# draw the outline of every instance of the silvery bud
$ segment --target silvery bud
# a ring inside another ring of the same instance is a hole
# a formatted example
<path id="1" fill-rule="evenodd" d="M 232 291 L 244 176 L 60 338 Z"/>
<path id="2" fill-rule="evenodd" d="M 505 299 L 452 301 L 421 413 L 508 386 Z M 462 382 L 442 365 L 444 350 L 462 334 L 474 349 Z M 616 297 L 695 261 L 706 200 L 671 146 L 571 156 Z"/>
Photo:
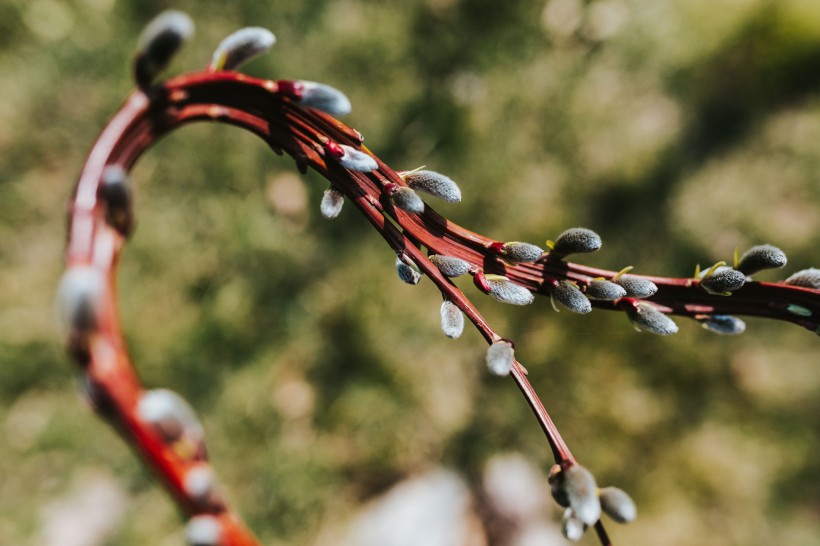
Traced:
<path id="1" fill-rule="evenodd" d="M 814 268 L 810 268 L 799 271 L 792 275 L 784 281 L 785 284 L 795 286 L 809 288 L 817 290 L 820 290 L 820 269 Z"/>
<path id="2" fill-rule="evenodd" d="M 747 276 L 766 269 L 774 269 L 784 267 L 787 263 L 787 258 L 784 252 L 780 249 L 772 245 L 765 244 L 751 247 L 743 255 L 735 268 Z"/>
<path id="3" fill-rule="evenodd" d="M 594 477 L 586 468 L 576 463 L 564 467 L 554 466 L 549 475 L 548 479 L 553 497 L 560 505 L 569 507 L 577 519 L 587 525 L 594 525 L 600 517 L 601 506 L 597 493 L 598 488 Z"/>
<path id="4" fill-rule="evenodd" d="M 97 194 L 99 200 L 106 204 L 106 222 L 122 235 L 127 237 L 132 232 L 134 222 L 133 217 L 132 186 L 125 170 L 120 165 L 110 165 L 103 170 Z"/>
<path id="5" fill-rule="evenodd" d="M 137 405 L 136 413 L 139 419 L 150 426 L 166 444 L 173 444 L 184 439 L 195 444 L 198 452 L 204 436 L 203 428 L 192 407 L 179 394 L 167 389 L 156 389 L 143 392 Z"/>
<path id="6" fill-rule="evenodd" d="M 635 328 L 640 331 L 644 331 L 660 335 L 670 335 L 678 332 L 678 327 L 676 323 L 665 314 L 658 310 L 655 306 L 645 302 L 633 301 L 626 308 L 627 315 Z"/>
<path id="7" fill-rule="evenodd" d="M 399 208 L 405 211 L 417 214 L 423 213 L 425 209 L 425 205 L 423 201 L 413 189 L 406 187 L 393 185 L 388 191 L 393 203 Z"/>
<path id="8" fill-rule="evenodd" d="M 489 286 L 489 294 L 499 301 L 505 303 L 516 305 L 528 305 L 534 301 L 534 297 L 532 293 L 525 288 L 510 282 L 508 278 L 500 275 L 485 275 Z"/>
<path id="9" fill-rule="evenodd" d="M 504 243 L 498 249 L 506 261 L 518 263 L 530 263 L 535 262 L 541 258 L 544 253 L 543 249 L 535 245 L 528 243 L 515 241 Z"/>
<path id="10" fill-rule="evenodd" d="M 655 294 L 658 288 L 653 281 L 632 275 L 621 275 L 612 279 L 611 281 L 620 286 L 626 291 L 628 296 L 639 298 L 646 298 Z"/>
<path id="11" fill-rule="evenodd" d="M 231 34 L 222 40 L 214 52 L 209 67 L 211 71 L 235 70 L 240 66 L 270 49 L 277 42 L 274 34 L 265 28 L 257 27 L 245 27 Z"/>
<path id="12" fill-rule="evenodd" d="M 562 516 L 561 529 L 562 535 L 568 540 L 575 542 L 579 541 L 583 536 L 587 528 L 586 524 L 576 517 L 574 512 L 571 508 L 567 508 Z"/>
<path id="13" fill-rule="evenodd" d="M 457 277 L 467 274 L 472 269 L 472 265 L 468 262 L 459 258 L 441 255 L 433 255 L 428 258 L 440 270 L 442 274 L 448 277 Z"/>
<path id="14" fill-rule="evenodd" d="M 183 481 L 183 489 L 188 497 L 196 504 L 198 508 L 208 511 L 216 511 L 224 508 L 224 501 L 218 487 L 216 478 L 210 465 L 204 464 L 197 464 L 188 470 L 185 475 Z"/>
<path id="15" fill-rule="evenodd" d="M 189 546 L 222 546 L 222 524 L 217 517 L 210 515 L 198 515 L 192 517 L 186 526 L 185 533 L 187 542 Z"/>
<path id="16" fill-rule="evenodd" d="M 746 330 L 746 325 L 744 321 L 736 317 L 729 315 L 707 315 L 696 318 L 704 328 L 714 333 L 724 335 L 737 335 L 742 333 Z"/>
<path id="17" fill-rule="evenodd" d="M 553 301 L 558 303 L 572 312 L 580 314 L 585 314 L 591 312 L 592 308 L 589 300 L 576 285 L 570 282 L 561 280 L 550 288 L 550 295 Z"/>
<path id="18" fill-rule="evenodd" d="M 554 243 L 548 244 L 555 255 L 561 257 L 579 253 L 589 253 L 594 252 L 600 249 L 603 244 L 599 235 L 590 229 L 579 227 L 568 229 L 559 235 Z"/>
<path id="19" fill-rule="evenodd" d="M 148 24 L 139 37 L 137 54 L 135 59 L 134 72 L 136 83 L 143 90 L 148 88 L 157 76 L 167 65 L 173 56 L 193 33 L 194 27 L 193 23 L 189 16 L 179 11 L 171 10 L 160 14 Z"/>
<path id="20" fill-rule="evenodd" d="M 89 265 L 71 266 L 64 274 L 60 282 L 57 299 L 57 306 L 63 334 L 66 338 L 67 349 L 74 359 L 80 362 L 87 362 L 90 356 L 90 337 L 97 330 L 101 304 L 106 286 L 106 280 L 103 274 L 97 269 Z"/>
<path id="21" fill-rule="evenodd" d="M 313 108 L 334 116 L 342 116 L 350 113 L 352 107 L 348 97 L 338 90 L 328 85 L 316 82 L 301 80 L 295 83 L 296 87 L 296 101 L 304 107 Z"/>
<path id="22" fill-rule="evenodd" d="M 445 299 L 442 303 L 440 311 L 441 315 L 441 327 L 444 334 L 448 337 L 452 339 L 458 338 L 462 334 L 464 326 L 464 318 L 463 314 L 456 304 L 451 301 Z"/>
<path id="23" fill-rule="evenodd" d="M 335 188 L 331 187 L 324 191 L 320 206 L 320 210 L 323 217 L 327 219 L 333 219 L 337 217 L 343 208 L 344 202 L 344 195 Z"/>
<path id="24" fill-rule="evenodd" d="M 586 288 L 586 296 L 592 299 L 607 301 L 613 301 L 623 297 L 627 296 L 627 292 L 625 288 L 613 282 L 602 279 L 592 279 Z"/>
<path id="25" fill-rule="evenodd" d="M 489 371 L 493 374 L 499 376 L 505 376 L 510 374 L 513 365 L 514 351 L 512 344 L 509 341 L 501 340 L 490 345 L 486 353 L 486 363 Z"/>
<path id="26" fill-rule="evenodd" d="M 455 203 L 461 201 L 461 192 L 459 187 L 453 180 L 446 176 L 437 172 L 428 170 L 418 170 L 401 173 L 399 175 L 407 185 L 415 190 L 424 192 L 439 198 L 447 202 Z"/>
<path id="27" fill-rule="evenodd" d="M 404 260 L 400 255 L 396 257 L 395 266 L 399 279 L 408 284 L 417 285 L 421 277 L 421 273 L 404 261 Z"/>
<path id="28" fill-rule="evenodd" d="M 739 289 L 745 284 L 746 277 L 742 272 L 727 266 L 712 267 L 704 273 L 700 281 L 700 286 L 710 294 L 721 295 L 729 295 L 730 293 Z"/>
<path id="29" fill-rule="evenodd" d="M 628 494 L 619 488 L 613 487 L 606 487 L 599 490 L 600 502 L 602 510 L 614 520 L 619 523 L 630 523 L 637 517 L 637 509 L 635 504 Z"/>
<path id="30" fill-rule="evenodd" d="M 378 169 L 378 165 L 374 158 L 366 153 L 347 145 L 339 144 L 331 140 L 327 140 L 324 145 L 325 153 L 339 162 L 341 166 L 349 170 L 361 172 L 371 172 Z"/>

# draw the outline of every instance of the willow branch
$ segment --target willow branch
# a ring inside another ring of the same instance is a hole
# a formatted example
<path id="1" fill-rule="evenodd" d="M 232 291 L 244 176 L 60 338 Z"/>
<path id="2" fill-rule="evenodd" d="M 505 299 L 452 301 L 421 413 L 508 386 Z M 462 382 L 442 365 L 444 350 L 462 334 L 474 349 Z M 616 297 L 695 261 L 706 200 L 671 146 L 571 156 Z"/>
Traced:
<path id="1" fill-rule="evenodd" d="M 204 71 L 180 76 L 150 90 L 134 92 L 102 132 L 85 163 L 70 209 L 69 237 L 65 260 L 69 268 L 90 267 L 104 275 L 108 282 L 101 295 L 94 333 L 87 339 L 71 339 L 70 350 L 85 369 L 91 400 L 120 430 L 158 475 L 184 512 L 190 516 L 207 514 L 221 522 L 225 544 L 258 544 L 224 502 L 204 504 L 192 494 L 185 480 L 192 470 L 208 463 L 203 451 L 192 456 L 166 444 L 138 413 L 138 406 L 145 393 L 127 355 L 114 299 L 115 269 L 126 235 L 106 222 L 106 205 L 98 198 L 105 168 L 116 165 L 128 171 L 142 154 L 167 132 L 197 121 L 228 123 L 252 132 L 269 144 L 274 151 L 290 155 L 302 173 L 310 167 L 324 177 L 354 204 L 395 253 L 408 257 L 437 287 L 444 297 L 459 307 L 489 344 L 502 340 L 467 297 L 427 257 L 433 253 L 468 261 L 474 272 L 505 275 L 511 282 L 536 294 L 549 296 L 555 281 L 570 281 L 583 288 L 596 278 L 612 279 L 618 273 L 565 261 L 550 253 L 534 263 L 515 264 L 506 262 L 497 250 L 499 242 L 456 225 L 427 206 L 421 214 L 409 213 L 395 206 L 384 189 L 389 185 L 405 186 L 403 178 L 363 146 L 358 131 L 319 111 L 299 106 L 286 92 L 293 82 L 258 79 L 233 72 Z M 704 315 L 750 315 L 791 322 L 816 332 L 820 313 L 820 291 L 777 283 L 748 282 L 728 297 L 707 292 L 698 279 L 642 276 L 658 285 L 657 293 L 649 299 L 661 312 L 695 318 Z M 565 469 L 576 461 L 528 380 L 525 367 L 514 359 L 511 374 L 544 431 L 556 463 Z M 373 156 L 379 168 L 367 173 L 347 170 L 327 152 L 328 142 L 349 146 Z M 600 309 L 623 310 L 624 301 L 592 301 L 592 305 Z M 600 521 L 595 528 L 602 543 L 610 543 Z"/>

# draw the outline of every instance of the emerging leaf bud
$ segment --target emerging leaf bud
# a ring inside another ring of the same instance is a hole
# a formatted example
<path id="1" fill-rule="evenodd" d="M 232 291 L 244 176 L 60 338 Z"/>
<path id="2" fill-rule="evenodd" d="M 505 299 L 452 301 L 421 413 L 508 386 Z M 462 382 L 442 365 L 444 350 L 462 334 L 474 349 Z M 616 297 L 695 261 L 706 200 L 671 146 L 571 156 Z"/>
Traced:
<path id="1" fill-rule="evenodd" d="M 562 257 L 578 253 L 589 253 L 594 252 L 600 249 L 602 245 L 601 237 L 592 230 L 586 228 L 576 227 L 567 230 L 560 234 L 554 243 L 548 242 L 553 254 L 558 257 Z"/>
<path id="2" fill-rule="evenodd" d="M 222 546 L 222 524 L 218 518 L 210 515 L 198 515 L 191 518 L 186 526 L 185 532 L 188 546 Z"/>
<path id="3" fill-rule="evenodd" d="M 730 315 L 704 315 L 696 318 L 704 328 L 714 333 L 724 335 L 737 335 L 743 333 L 746 327 L 745 322 L 738 318 Z"/>
<path id="4" fill-rule="evenodd" d="M 586 288 L 586 296 L 592 299 L 607 301 L 613 301 L 623 297 L 627 296 L 627 292 L 625 288 L 613 282 L 602 279 L 592 279 Z"/>
<path id="5" fill-rule="evenodd" d="M 561 280 L 550 288 L 550 295 L 553 300 L 574 313 L 583 314 L 591 312 L 592 308 L 589 300 L 576 285 L 571 282 Z"/>
<path id="6" fill-rule="evenodd" d="M 209 68 L 211 71 L 236 70 L 238 67 L 270 49 L 277 42 L 274 34 L 265 28 L 257 27 L 246 27 L 235 32 L 223 39 L 214 52 Z"/>
<path id="7" fill-rule="evenodd" d="M 350 113 L 352 107 L 348 97 L 338 90 L 328 85 L 315 82 L 301 80 L 295 83 L 296 87 L 296 101 L 304 107 L 313 108 L 334 116 L 342 116 Z"/>
<path id="8" fill-rule="evenodd" d="M 612 279 L 612 282 L 620 286 L 626 291 L 628 296 L 639 298 L 646 298 L 654 295 L 657 291 L 657 287 L 653 281 L 632 275 L 621 275 Z"/>
<path id="9" fill-rule="evenodd" d="M 712 267 L 703 274 L 699 285 L 710 294 L 721 295 L 728 295 L 739 289 L 745 284 L 746 278 L 742 272 L 727 266 Z"/>
<path id="10" fill-rule="evenodd" d="M 627 302 L 626 311 L 629 318 L 636 330 L 649 332 L 659 335 L 670 335 L 678 332 L 678 327 L 676 323 L 665 314 L 658 310 L 654 305 L 644 302 L 633 300 Z"/>
<path id="11" fill-rule="evenodd" d="M 619 488 L 613 487 L 606 487 L 599 490 L 600 502 L 602 510 L 614 520 L 619 523 L 630 523 L 637 517 L 637 509 L 635 504 L 628 494 Z"/>
<path id="12" fill-rule="evenodd" d="M 574 516 L 586 525 L 594 525 L 600 517 L 601 506 L 597 493 L 598 488 L 594 477 L 587 469 L 579 464 L 575 463 L 565 467 L 554 467 L 550 472 L 548 480 L 550 484 L 552 495 L 560 505 L 569 507 L 573 512 Z"/>
<path id="13" fill-rule="evenodd" d="M 575 542 L 580 540 L 587 529 L 587 525 L 575 516 L 574 512 L 571 508 L 567 508 L 564 512 L 562 519 L 561 531 L 564 537 L 568 540 Z"/>
<path id="14" fill-rule="evenodd" d="M 98 199 L 106 205 L 106 222 L 122 235 L 127 237 L 132 231 L 134 222 L 133 218 L 132 187 L 125 170 L 120 165 L 110 165 L 104 169 L 101 178 L 101 182 L 98 188 Z"/>
<path id="15" fill-rule="evenodd" d="M 415 190 L 424 192 L 439 198 L 447 202 L 455 203 L 461 201 L 461 193 L 460 189 L 454 181 L 445 175 L 429 170 L 418 170 L 401 173 L 398 173 L 408 186 Z"/>
<path id="16" fill-rule="evenodd" d="M 440 311 L 441 313 L 441 327 L 444 334 L 448 337 L 452 339 L 458 338 L 462 334 L 464 326 L 464 317 L 457 305 L 450 300 L 445 299 L 442 303 Z"/>
<path id="17" fill-rule="evenodd" d="M 750 247 L 743 255 L 735 268 L 747 276 L 766 269 L 772 269 L 781 268 L 785 266 L 787 262 L 787 258 L 784 252 L 780 249 L 771 245 L 766 244 Z"/>
<path id="18" fill-rule="evenodd" d="M 190 499 L 201 509 L 209 511 L 215 511 L 224 507 L 224 501 L 218 488 L 216 478 L 212 469 L 209 464 L 198 464 L 189 469 L 183 480 L 183 489 Z"/>
<path id="19" fill-rule="evenodd" d="M 139 419 L 152 427 L 167 446 L 182 441 L 188 443 L 188 448 L 192 457 L 200 455 L 203 450 L 202 444 L 204 435 L 202 426 L 193 409 L 179 394 L 167 389 L 154 389 L 143 393 L 138 403 L 136 412 Z"/>
<path id="20" fill-rule="evenodd" d="M 518 263 L 531 263 L 537 261 L 544 254 L 544 250 L 536 245 L 518 241 L 504 243 L 499 250 L 505 260 Z"/>
<path id="21" fill-rule="evenodd" d="M 389 182 L 385 187 L 386 191 L 396 206 L 401 209 L 411 213 L 420 214 L 424 212 L 425 206 L 423 201 L 414 190 L 408 187 L 399 186 Z"/>
<path id="22" fill-rule="evenodd" d="M 534 296 L 529 290 L 513 283 L 506 277 L 498 275 L 485 275 L 486 279 L 489 285 L 489 294 L 499 301 L 505 303 L 516 305 L 528 305 L 534 301 Z"/>
<path id="23" fill-rule="evenodd" d="M 505 376 L 510 374 L 513 365 L 514 351 L 512 344 L 509 341 L 501 340 L 491 344 L 486 353 L 486 363 L 489 370 L 492 374 L 499 376 Z"/>
<path id="24" fill-rule="evenodd" d="M 820 290 L 820 269 L 814 268 L 809 268 L 797 272 L 785 280 L 784 283 L 788 285 L 796 286 Z"/>
<path id="25" fill-rule="evenodd" d="M 421 277 L 421 273 L 404 261 L 401 255 L 397 255 L 395 265 L 399 279 L 408 284 L 417 285 Z"/>
<path id="26" fill-rule="evenodd" d="M 471 270 L 472 266 L 469 262 L 455 257 L 440 255 L 433 255 L 428 258 L 440 270 L 442 274 L 448 277 L 458 277 L 466 274 Z"/>
<path id="27" fill-rule="evenodd" d="M 326 155 L 337 159 L 341 166 L 351 171 L 366 172 L 371 172 L 378 169 L 378 165 L 373 157 L 366 153 L 346 145 L 339 144 L 331 140 L 327 140 L 324 145 Z"/>
<path id="28" fill-rule="evenodd" d="M 335 188 L 331 187 L 324 191 L 320 206 L 320 210 L 323 217 L 327 219 L 333 219 L 337 217 L 343 208 L 344 202 L 344 195 Z"/>
<path id="29" fill-rule="evenodd" d="M 173 56 L 192 34 L 194 29 L 193 23 L 189 16 L 179 11 L 171 10 L 160 14 L 148 24 L 139 37 L 137 54 L 135 59 L 134 72 L 136 82 L 139 87 L 144 90 L 150 86 L 156 77 L 167 65 Z"/>

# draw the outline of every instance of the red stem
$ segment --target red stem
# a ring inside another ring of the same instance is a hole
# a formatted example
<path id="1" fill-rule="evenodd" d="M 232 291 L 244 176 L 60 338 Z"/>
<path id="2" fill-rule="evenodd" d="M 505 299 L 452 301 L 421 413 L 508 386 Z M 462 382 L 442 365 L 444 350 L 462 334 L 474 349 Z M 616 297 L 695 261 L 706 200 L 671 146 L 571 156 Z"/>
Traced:
<path id="1" fill-rule="evenodd" d="M 89 379 L 105 394 L 109 416 L 157 474 L 185 512 L 193 516 L 198 510 L 181 487 L 187 464 L 168 448 L 135 415 L 135 405 L 143 390 L 127 356 L 113 297 L 117 260 L 125 239 L 105 222 L 104 204 L 97 202 L 97 191 L 104 167 L 116 163 L 129 170 L 142 153 L 166 133 L 193 121 L 213 121 L 234 124 L 263 138 L 278 154 L 283 150 L 295 159 L 300 170 L 312 167 L 348 197 L 395 252 L 403 252 L 468 317 L 489 344 L 501 339 L 461 290 L 439 271 L 419 248 L 426 247 L 427 252 L 457 257 L 469 262 L 477 269 L 505 275 L 513 282 L 539 294 L 549 294 L 547 279 L 568 279 L 582 286 L 595 277 L 612 278 L 616 272 L 588 267 L 547 257 L 537 263 L 513 265 L 500 261 L 490 239 L 456 225 L 427 207 L 420 216 L 395 208 L 382 190 L 386 183 L 405 185 L 395 171 L 374 156 L 379 169 L 369 173 L 347 171 L 334 160 L 325 161 L 324 143 L 329 140 L 364 150 L 359 132 L 316 110 L 303 109 L 278 93 L 281 84 L 231 72 L 201 72 L 180 76 L 150 91 L 151 97 L 136 91 L 107 125 L 90 153 L 77 186 L 72 205 L 66 259 L 68 266 L 90 263 L 106 274 L 110 282 L 101 310 L 100 327 L 92 342 L 86 370 Z M 650 299 L 666 312 L 692 317 L 702 314 L 730 314 L 753 315 L 792 322 L 816 331 L 820 307 L 820 292 L 782 284 L 749 282 L 729 298 L 707 294 L 693 278 L 646 277 L 658 285 L 658 293 Z M 516 360 L 511 374 L 544 431 L 557 463 L 571 463 L 576 461 L 526 377 L 526 369 Z M 223 539 L 230 545 L 253 545 L 259 543 L 228 508 L 218 515 L 225 529 Z M 600 521 L 595 527 L 602 545 L 610 542 Z M 617 310 L 615 303 L 592 301 L 597 308 Z M 803 315 L 793 312 L 798 305 Z"/>

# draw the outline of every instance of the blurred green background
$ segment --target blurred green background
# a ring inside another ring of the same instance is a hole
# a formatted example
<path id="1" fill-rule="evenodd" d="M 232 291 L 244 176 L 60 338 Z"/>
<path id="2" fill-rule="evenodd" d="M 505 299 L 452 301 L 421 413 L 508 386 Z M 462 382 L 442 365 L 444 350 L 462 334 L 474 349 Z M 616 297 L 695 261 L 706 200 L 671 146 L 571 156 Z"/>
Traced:
<path id="1" fill-rule="evenodd" d="M 274 51 L 246 67 L 253 75 L 325 81 L 349 94 L 355 109 L 345 121 L 363 132 L 369 148 L 398 170 L 426 165 L 457 180 L 465 196 L 461 205 L 430 204 L 457 223 L 498 239 L 539 243 L 577 224 L 600 232 L 605 248 L 584 263 L 614 269 L 632 264 L 638 273 L 683 276 L 756 243 L 774 243 L 790 256 L 787 271 L 761 274 L 760 280 L 776 280 L 805 267 L 820 266 L 820 4 L 815 0 L 634 0 L 218 1 L 2 0 L 0 15 L 0 545 L 172 545 L 184 542 L 178 512 L 115 433 L 91 414 L 76 394 L 76 369 L 63 355 L 54 320 L 53 297 L 62 268 L 66 203 L 88 150 L 106 121 L 131 90 L 130 59 L 139 31 L 157 12 L 174 7 L 192 15 L 198 32 L 171 66 L 172 73 L 203 67 L 220 38 L 243 25 L 265 26 L 279 37 Z M 122 317 L 133 357 L 147 386 L 178 390 L 199 410 L 213 461 L 234 505 L 266 544 L 339 544 L 372 500 L 403 479 L 446 467 L 467 487 L 471 539 L 451 544 L 525 544 L 520 525 L 499 525 L 486 485 L 489 463 L 502 453 L 547 471 L 548 445 L 512 382 L 486 376 L 481 337 L 469 328 L 457 342 L 440 335 L 438 291 L 428 281 L 410 288 L 396 279 L 393 254 L 350 205 L 334 223 L 320 219 L 317 203 L 327 184 L 316 175 L 298 176 L 291 160 L 274 156 L 262 142 L 231 127 L 197 125 L 163 139 L 136 167 L 138 228 L 123 257 L 119 276 Z M 512 338 L 536 388 L 577 456 L 605 484 L 621 485 L 639 502 L 639 520 L 627 527 L 609 525 L 616 545 L 820 545 L 820 356 L 817 337 L 794 326 L 750 319 L 746 334 L 731 339 L 712 335 L 687 320 L 671 339 L 635 333 L 622 315 L 597 311 L 582 317 L 555 313 L 544 299 L 522 310 L 475 295 L 479 307 L 501 334 Z M 534 518 L 553 533 L 560 511 L 548 502 Z"/>

